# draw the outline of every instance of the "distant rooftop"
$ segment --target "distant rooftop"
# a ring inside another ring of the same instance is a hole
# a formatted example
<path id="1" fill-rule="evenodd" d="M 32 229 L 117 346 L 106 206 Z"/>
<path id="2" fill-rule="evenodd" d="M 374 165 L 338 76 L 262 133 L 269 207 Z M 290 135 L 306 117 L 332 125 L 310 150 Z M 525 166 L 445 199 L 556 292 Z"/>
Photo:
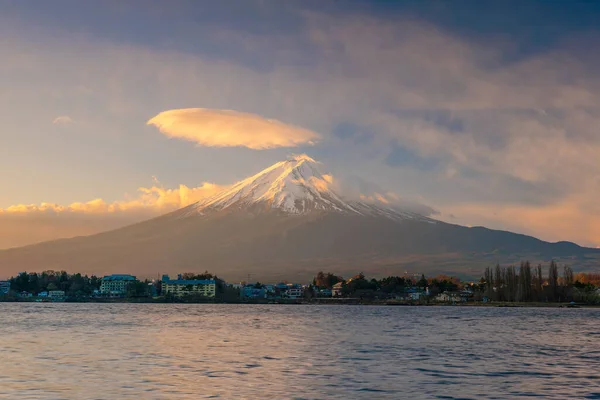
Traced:
<path id="1" fill-rule="evenodd" d="M 196 280 L 174 279 L 170 279 L 168 275 L 163 275 L 162 279 L 162 283 L 166 284 L 187 285 L 203 285 L 216 284 L 216 280 L 212 279 L 213 280 Z"/>

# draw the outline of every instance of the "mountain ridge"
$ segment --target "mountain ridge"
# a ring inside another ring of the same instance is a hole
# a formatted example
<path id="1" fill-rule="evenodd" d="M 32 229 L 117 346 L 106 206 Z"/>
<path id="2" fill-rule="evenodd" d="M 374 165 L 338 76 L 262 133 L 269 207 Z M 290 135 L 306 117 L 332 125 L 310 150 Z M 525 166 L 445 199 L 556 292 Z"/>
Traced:
<path id="1" fill-rule="evenodd" d="M 539 262 L 554 259 L 569 263 L 577 269 L 589 268 L 600 259 L 600 250 L 585 248 L 570 242 L 549 243 L 530 236 L 480 227 L 470 228 L 438 221 L 415 213 L 383 205 L 345 200 L 331 188 L 332 179 L 319 171 L 319 164 L 307 156 L 294 156 L 245 179 L 210 198 L 173 212 L 149 220 L 114 230 L 93 235 L 42 243 L 0 251 L 0 274 L 13 274 L 24 270 L 31 271 L 62 269 L 90 274 L 127 273 L 148 277 L 158 274 L 208 270 L 230 280 L 243 280 L 249 272 L 263 280 L 288 279 L 309 279 L 319 270 L 327 270 L 345 275 L 362 271 L 372 275 L 397 275 L 409 270 L 415 273 L 449 273 L 477 277 L 489 264 L 518 262 L 523 259 Z"/>

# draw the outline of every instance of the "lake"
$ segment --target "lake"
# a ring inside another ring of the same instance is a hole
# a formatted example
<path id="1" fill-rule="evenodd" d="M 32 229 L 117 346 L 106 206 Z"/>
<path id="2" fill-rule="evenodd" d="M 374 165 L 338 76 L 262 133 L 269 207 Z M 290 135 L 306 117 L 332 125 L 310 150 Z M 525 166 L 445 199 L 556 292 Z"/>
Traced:
<path id="1" fill-rule="evenodd" d="M 243 399 L 496 399 L 536 397 L 552 399 L 583 398 L 600 400 L 600 309 L 501 308 L 485 307 L 414 307 L 263 305 L 63 304 L 0 303 L 0 399 L 193 399 L 206 398 Z"/>

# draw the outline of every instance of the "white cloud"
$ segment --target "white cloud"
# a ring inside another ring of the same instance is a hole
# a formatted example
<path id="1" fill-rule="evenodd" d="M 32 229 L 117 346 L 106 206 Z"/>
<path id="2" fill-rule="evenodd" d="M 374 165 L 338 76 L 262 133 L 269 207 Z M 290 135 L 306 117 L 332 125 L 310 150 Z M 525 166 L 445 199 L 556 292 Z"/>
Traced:
<path id="1" fill-rule="evenodd" d="M 54 119 L 52 123 L 56 125 L 65 125 L 74 123 L 74 121 L 71 117 L 64 115 L 63 116 L 59 116 Z"/>
<path id="2" fill-rule="evenodd" d="M 166 136 L 191 141 L 203 146 L 222 147 L 232 147 L 241 146 L 257 150 L 281 147 L 295 147 L 300 145 L 313 144 L 319 138 L 318 134 L 306 129 L 286 124 L 276 120 L 268 119 L 252 114 L 227 110 L 215 110 L 198 108 L 169 110 L 162 112 L 148 121 L 147 124 L 156 126 Z"/>
<path id="3" fill-rule="evenodd" d="M 492 204 L 482 193 L 492 193 L 501 199 L 510 193 L 514 206 L 528 207 L 532 196 L 549 207 L 540 207 L 539 221 L 556 214 L 548 205 L 565 205 L 565 197 L 598 198 L 600 169 L 600 138 L 596 129 L 600 124 L 600 81 L 594 65 L 558 43 L 557 48 L 511 58 L 492 38 L 481 44 L 471 38 L 460 37 L 428 24 L 411 21 L 385 21 L 373 18 L 308 15 L 308 30 L 295 36 L 256 37 L 245 32 L 229 32 L 228 40 L 237 41 L 258 56 L 267 48 L 273 56 L 267 72 L 241 65 L 224 47 L 223 56 L 217 59 L 187 52 L 166 52 L 139 47 L 81 41 L 56 41 L 56 35 L 49 43 L 27 42 L 24 36 L 12 35 L 15 41 L 0 42 L 0 52 L 7 57 L 0 70 L 7 74 L 27 73 L 48 85 L 7 85 L 0 96 L 0 105 L 26 110 L 32 104 L 41 109 L 53 105 L 43 102 L 57 94 L 72 102 L 78 115 L 90 110 L 98 114 L 97 136 L 120 130 L 119 122 L 146 119 L 148 110 L 165 110 L 183 104 L 198 104 L 216 109 L 237 109 L 274 117 L 324 133 L 341 123 L 367 126 L 374 139 L 344 159 L 348 145 L 341 140 L 338 148 L 326 150 L 337 151 L 341 169 L 360 168 L 371 161 L 367 157 L 384 159 L 392 139 L 419 156 L 441 160 L 440 171 L 412 171 L 408 182 L 401 179 L 410 165 L 388 172 L 385 167 L 372 168 L 372 180 L 379 180 L 384 174 L 393 175 L 384 186 L 404 195 L 424 194 L 426 203 L 459 215 L 460 205 L 500 207 L 508 204 L 501 201 Z M 300 145 L 317 139 L 308 135 L 264 135 L 239 135 L 240 127 L 216 112 L 214 131 L 207 129 L 209 118 L 182 116 L 172 109 L 153 118 L 163 133 L 207 146 L 241 146 L 263 148 Z M 552 230 L 532 222 L 529 232 L 549 240 L 570 239 L 571 232 Z M 463 125 L 454 130 L 434 118 L 436 113 L 448 113 Z M 585 202 L 570 210 L 581 220 L 597 211 Z M 296 48 L 309 49 L 310 56 L 295 64 L 298 54 L 290 54 Z M 597 235 L 586 229 L 576 237 L 591 240 Z M 512 216 L 505 215 L 492 226 L 511 223 Z M 514 180 L 533 184 L 532 188 L 511 186 Z M 20 127 L 25 116 L 19 114 L 11 126 Z M 71 87 L 90 88 L 85 96 Z M 538 187 L 558 188 L 551 195 Z M 104 68 L 108 61 L 115 68 Z"/>

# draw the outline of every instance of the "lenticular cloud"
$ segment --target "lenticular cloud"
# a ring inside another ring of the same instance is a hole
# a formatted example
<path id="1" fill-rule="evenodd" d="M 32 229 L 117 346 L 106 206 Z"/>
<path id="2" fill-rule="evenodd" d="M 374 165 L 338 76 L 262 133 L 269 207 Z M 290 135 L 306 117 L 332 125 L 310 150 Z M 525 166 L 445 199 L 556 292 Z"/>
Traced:
<path id="1" fill-rule="evenodd" d="M 256 150 L 314 144 L 319 138 L 318 134 L 306 129 L 286 124 L 277 120 L 267 119 L 254 114 L 238 112 L 229 110 L 218 110 L 198 108 L 166 110 L 149 120 L 146 124 L 156 126 L 163 134 L 169 137 L 182 139 L 193 142 L 203 146 L 218 147 L 245 147 Z"/>

